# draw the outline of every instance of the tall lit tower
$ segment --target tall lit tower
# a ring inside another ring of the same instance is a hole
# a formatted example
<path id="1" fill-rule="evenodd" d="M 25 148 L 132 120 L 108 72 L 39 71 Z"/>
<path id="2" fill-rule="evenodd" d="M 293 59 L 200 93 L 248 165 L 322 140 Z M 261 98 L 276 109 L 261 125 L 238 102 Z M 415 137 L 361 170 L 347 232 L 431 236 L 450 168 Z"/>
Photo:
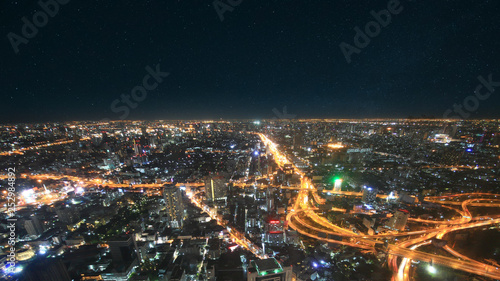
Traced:
<path id="1" fill-rule="evenodd" d="M 266 192 L 266 201 L 267 211 L 270 212 L 273 210 L 274 210 L 275 205 L 274 202 L 274 189 L 271 187 L 269 187 Z"/>
<path id="2" fill-rule="evenodd" d="M 140 145 L 139 140 L 132 139 L 134 151 L 134 155 L 136 156 L 140 154 L 141 150 L 140 152 Z"/>
<path id="3" fill-rule="evenodd" d="M 174 185 L 170 185 L 164 188 L 164 199 L 166 204 L 167 218 L 171 227 L 174 228 L 182 228 L 183 226 L 184 210 L 184 206 L 182 201 L 181 190 Z"/>
<path id="4" fill-rule="evenodd" d="M 227 197 L 227 184 L 224 177 L 220 176 L 210 176 L 212 177 L 207 177 L 205 180 L 205 191 L 207 200 L 212 201 L 220 200 L 222 199 L 226 199 Z"/>

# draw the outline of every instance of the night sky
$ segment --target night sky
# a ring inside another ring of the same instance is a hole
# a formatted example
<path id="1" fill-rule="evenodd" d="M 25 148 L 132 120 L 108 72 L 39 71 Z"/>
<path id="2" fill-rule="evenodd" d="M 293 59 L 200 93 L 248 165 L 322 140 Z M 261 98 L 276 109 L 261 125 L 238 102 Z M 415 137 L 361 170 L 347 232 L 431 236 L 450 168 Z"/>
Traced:
<path id="1" fill-rule="evenodd" d="M 313 118 L 440 116 L 455 103 L 461 105 L 479 84 L 477 77 L 492 75 L 493 81 L 500 81 L 500 1 L 491 0 L 415 1 L 401 0 L 402 12 L 392 16 L 392 22 L 380 31 L 360 53 L 351 55 L 352 62 L 348 64 L 339 46 L 342 41 L 354 45 L 355 26 L 362 28 L 373 19 L 369 12 L 385 9 L 390 1 L 361 0 L 301 1 L 243 0 L 220 19 L 211 0 L 70 1 L 59 9 L 27 44 L 20 44 L 17 55 L 8 39 L 9 31 L 22 36 L 23 16 L 31 21 L 35 12 L 41 10 L 37 1 L 0 1 L 1 58 L 0 77 L 1 104 L 0 123 L 78 120 L 120 119 L 121 113 L 111 111 L 111 103 L 142 83 L 148 65 L 154 69 L 158 63 L 161 71 L 171 73 L 126 115 L 126 119 L 187 119 L 274 118 L 273 107 L 281 111 L 285 105 L 289 113 L 299 118 Z M 479 102 L 478 110 L 470 112 L 469 118 L 499 117 L 500 91 L 499 87 L 488 99 Z"/>

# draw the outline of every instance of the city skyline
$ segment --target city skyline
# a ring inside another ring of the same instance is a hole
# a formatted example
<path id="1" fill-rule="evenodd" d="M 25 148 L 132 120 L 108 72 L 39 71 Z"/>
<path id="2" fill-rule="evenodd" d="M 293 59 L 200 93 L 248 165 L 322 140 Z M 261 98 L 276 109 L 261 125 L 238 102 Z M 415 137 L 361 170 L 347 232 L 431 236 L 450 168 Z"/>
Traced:
<path id="1" fill-rule="evenodd" d="M 160 281 L 269 280 L 387 280 L 404 281 L 419 280 L 474 279 L 495 280 L 500 278 L 497 255 L 500 250 L 499 186 L 500 146 L 500 120 L 375 119 L 369 120 L 270 120 L 207 121 L 98 121 L 0 125 L 0 234 L 0 278 L 12 281 L 118 280 L 123 281 L 156 280 Z"/>
<path id="2" fill-rule="evenodd" d="M 500 53 L 500 0 L 328 0 L 324 1 L 188 0 L 102 1 L 49 0 L 24 1 L 0 1 L 0 97 L 0 281 L 340 281 L 367 280 L 371 281 L 500 280 Z"/>

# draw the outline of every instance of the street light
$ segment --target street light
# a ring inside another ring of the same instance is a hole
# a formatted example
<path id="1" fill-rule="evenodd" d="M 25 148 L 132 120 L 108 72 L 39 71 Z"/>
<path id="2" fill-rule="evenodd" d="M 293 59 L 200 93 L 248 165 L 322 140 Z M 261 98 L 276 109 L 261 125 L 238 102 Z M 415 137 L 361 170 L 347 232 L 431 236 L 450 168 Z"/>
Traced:
<path id="1" fill-rule="evenodd" d="M 428 265 L 427 268 L 428 272 L 433 275 L 437 273 L 437 269 L 433 266 L 432 265 Z"/>

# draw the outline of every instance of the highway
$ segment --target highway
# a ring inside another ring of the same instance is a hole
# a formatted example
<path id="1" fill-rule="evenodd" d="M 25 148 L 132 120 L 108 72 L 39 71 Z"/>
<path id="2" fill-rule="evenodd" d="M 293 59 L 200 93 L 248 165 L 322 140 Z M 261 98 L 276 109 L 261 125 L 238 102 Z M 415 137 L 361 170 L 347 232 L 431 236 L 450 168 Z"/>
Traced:
<path id="1" fill-rule="evenodd" d="M 500 280 L 500 271 L 495 267 L 469 258 L 448 246 L 443 248 L 455 257 L 453 258 L 431 254 L 416 250 L 421 246 L 430 244 L 433 238 L 441 239 L 445 235 L 454 231 L 499 224 L 500 220 L 497 216 L 487 216 L 473 217 L 468 208 L 474 206 L 500 208 L 500 199 L 497 199 L 498 194 L 486 193 L 467 193 L 425 197 L 426 201 L 436 203 L 458 212 L 460 218 L 449 220 L 427 220 L 410 217 L 410 221 L 436 225 L 423 230 L 403 232 L 393 231 L 380 234 L 370 235 L 360 234 L 336 225 L 317 213 L 318 209 L 313 207 L 316 202 L 320 204 L 324 202 L 310 179 L 278 150 L 276 145 L 265 135 L 259 134 L 262 141 L 269 149 L 277 164 L 282 168 L 287 164 L 291 164 L 293 170 L 300 178 L 300 186 L 281 188 L 298 190 L 298 194 L 295 200 L 292 211 L 288 213 L 286 219 L 288 226 L 296 230 L 303 235 L 322 241 L 368 250 L 375 251 L 374 246 L 381 239 L 407 237 L 407 239 L 388 246 L 387 250 L 389 266 L 394 270 L 393 280 L 409 280 L 411 260 L 418 260 L 432 263 Z M 221 225 L 227 228 L 234 242 L 253 253 L 260 258 L 266 257 L 262 250 L 247 239 L 240 233 L 228 227 L 215 211 L 204 205 L 190 192 L 186 192 L 193 203 L 206 212 Z M 99 185 L 104 185 L 114 188 L 129 188 L 130 184 L 103 183 L 101 179 L 85 179 L 73 176 L 57 175 L 34 175 L 20 174 L 21 178 L 31 178 L 40 181 L 50 179 L 58 180 L 65 179 L 79 183 L 84 187 Z M 133 184 L 133 188 L 144 188 L 159 189 L 165 184 Z M 324 190 L 324 192 L 349 196 L 363 196 L 358 192 L 336 192 L 329 190 Z M 176 186 L 202 186 L 204 183 L 180 183 Z M 235 182 L 235 186 L 244 187 L 248 185 Z M 403 258 L 398 268 L 397 257 Z M 384 198 L 388 195 L 378 194 L 378 198 Z M 343 208 L 334 211 L 347 212 Z M 46 146 L 56 145 L 64 143 L 53 143 Z M 338 236 L 342 239 L 331 239 Z M 0 176 L 2 180 L 8 176 Z M 476 198 L 478 197 L 493 197 L 491 198 Z M 447 205 L 457 206 L 458 209 Z"/>
<path id="2" fill-rule="evenodd" d="M 217 211 L 215 208 L 211 208 L 207 205 L 203 204 L 201 200 L 196 199 L 194 194 L 190 192 L 186 192 L 187 196 L 193 204 L 202 210 L 210 216 L 214 220 L 220 225 L 226 228 L 232 239 L 234 243 L 235 243 L 249 251 L 253 253 L 257 257 L 261 259 L 267 258 L 267 256 L 261 249 L 246 238 L 244 234 L 238 231 L 233 228 L 228 227 L 228 226 L 217 213 Z"/>
<path id="3" fill-rule="evenodd" d="M 23 148 L 11 151 L 6 152 L 2 152 L 1 151 L 0 156 L 10 156 L 16 154 L 22 154 L 24 153 L 22 152 L 35 150 L 48 147 L 54 146 L 71 143 L 75 141 L 76 140 L 59 140 L 55 142 L 48 142 L 41 144 L 36 145 Z M 91 139 L 87 137 L 83 138 L 79 141 L 83 141 Z"/>
<path id="4" fill-rule="evenodd" d="M 446 206 L 445 207 L 456 210 L 462 218 L 444 221 L 433 221 L 413 218 L 412 221 L 440 225 L 439 227 L 416 231 L 387 233 L 374 235 L 361 235 L 334 225 L 325 218 L 318 215 L 315 208 L 311 208 L 310 200 L 320 201 L 317 196 L 317 190 L 309 179 L 278 150 L 276 145 L 266 136 L 262 134 L 258 134 L 265 145 L 269 147 L 276 162 L 282 169 L 285 164 L 292 164 L 295 173 L 300 176 L 301 182 L 299 192 L 292 211 L 287 216 L 288 225 L 302 234 L 315 239 L 331 243 L 335 243 L 358 248 L 374 250 L 370 245 L 374 245 L 379 238 L 391 238 L 403 236 L 414 237 L 394 245 L 389 245 L 387 251 L 389 264 L 393 269 L 394 275 L 392 280 L 409 280 L 409 271 L 412 259 L 437 264 L 491 278 L 500 279 L 500 270 L 495 267 L 470 259 L 450 248 L 449 252 L 455 256 L 454 258 L 431 254 L 415 250 L 420 247 L 431 243 L 431 239 L 437 236 L 442 237 L 446 234 L 453 231 L 490 225 L 499 224 L 500 218 L 479 217 L 473 218 L 468 208 L 469 206 L 500 207 L 497 199 L 473 198 L 462 201 L 453 201 L 445 199 L 463 196 L 497 196 L 496 194 L 484 193 L 477 193 L 461 194 L 445 196 L 427 197 L 426 201 L 442 204 L 461 206 L 462 211 Z M 321 226 L 321 228 L 312 225 L 299 216 L 305 216 L 309 220 Z M 330 239 L 330 235 L 342 237 L 342 241 Z M 404 257 L 398 269 L 397 261 L 397 256 Z M 348 195 L 361 196 L 361 193 L 351 193 Z M 477 201 L 490 201 L 485 203 Z"/>

